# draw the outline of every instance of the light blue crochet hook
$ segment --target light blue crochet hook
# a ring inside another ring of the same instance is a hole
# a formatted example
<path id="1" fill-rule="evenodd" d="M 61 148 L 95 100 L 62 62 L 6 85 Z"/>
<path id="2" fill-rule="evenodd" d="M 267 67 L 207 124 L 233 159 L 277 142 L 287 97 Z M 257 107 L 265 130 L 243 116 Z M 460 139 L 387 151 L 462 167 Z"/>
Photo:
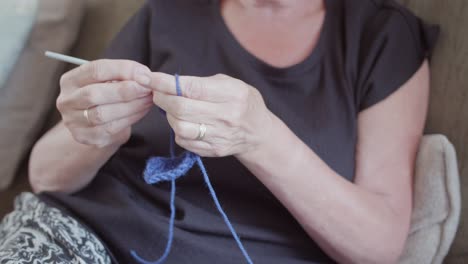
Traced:
<path id="1" fill-rule="evenodd" d="M 89 61 L 74 57 L 58 53 L 49 51 L 45 51 L 45 56 L 53 59 L 69 63 L 77 65 L 82 65 L 89 62 Z"/>

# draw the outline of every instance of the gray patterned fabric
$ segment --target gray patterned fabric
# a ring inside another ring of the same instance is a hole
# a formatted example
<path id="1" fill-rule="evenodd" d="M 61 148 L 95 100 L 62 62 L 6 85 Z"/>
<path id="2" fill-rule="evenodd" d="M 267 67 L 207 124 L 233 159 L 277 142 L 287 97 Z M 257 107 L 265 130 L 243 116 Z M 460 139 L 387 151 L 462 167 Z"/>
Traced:
<path id="1" fill-rule="evenodd" d="M 0 264 L 6 264 L 59 263 L 69 264 L 70 263 L 95 263 L 104 264 L 111 263 L 110 258 L 101 242 L 92 234 L 71 217 L 65 215 L 57 209 L 48 206 L 31 193 L 23 193 L 15 199 L 15 210 L 4 218 L 0 225 Z"/>

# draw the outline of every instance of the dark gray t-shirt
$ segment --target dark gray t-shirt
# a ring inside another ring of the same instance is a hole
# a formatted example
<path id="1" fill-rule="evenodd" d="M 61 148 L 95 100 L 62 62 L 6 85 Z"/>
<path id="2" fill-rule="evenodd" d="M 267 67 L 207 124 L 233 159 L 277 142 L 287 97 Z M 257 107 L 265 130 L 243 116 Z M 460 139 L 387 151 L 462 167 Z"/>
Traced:
<path id="1" fill-rule="evenodd" d="M 288 125 L 291 130 L 337 173 L 351 182 L 354 178 L 357 135 L 357 119 L 359 112 L 384 99 L 408 80 L 419 68 L 434 44 L 438 30 L 426 26 L 415 16 L 393 1 L 375 0 L 326 0 L 327 13 L 316 48 L 302 63 L 286 68 L 277 68 L 263 62 L 245 50 L 228 30 L 220 14 L 219 2 L 215 0 L 150 0 L 128 23 L 108 48 L 105 57 L 136 60 L 149 66 L 152 70 L 185 75 L 206 76 L 223 73 L 242 80 L 258 89 L 264 97 L 267 107 Z M 133 249 L 146 259 L 157 259 L 162 253 L 166 244 L 169 212 L 168 206 L 170 185 L 165 183 L 152 186 L 143 183 L 142 174 L 146 160 L 153 155 L 169 156 L 169 127 L 165 118 L 155 107 L 146 117 L 134 126 L 131 138 L 103 167 L 89 186 L 73 195 L 52 193 L 42 194 L 42 199 L 72 215 L 98 236 L 118 263 L 135 263 L 128 250 Z M 203 159 L 222 204 L 255 263 L 291 263 L 331 262 L 277 199 L 234 157 Z M 177 181 L 176 215 L 174 244 L 167 263 L 243 263 L 244 259 L 214 206 L 199 170 L 193 168 L 189 174 Z M 285 146 L 283 151 L 295 151 Z M 284 166 L 288 166 L 288 160 L 283 160 Z"/>

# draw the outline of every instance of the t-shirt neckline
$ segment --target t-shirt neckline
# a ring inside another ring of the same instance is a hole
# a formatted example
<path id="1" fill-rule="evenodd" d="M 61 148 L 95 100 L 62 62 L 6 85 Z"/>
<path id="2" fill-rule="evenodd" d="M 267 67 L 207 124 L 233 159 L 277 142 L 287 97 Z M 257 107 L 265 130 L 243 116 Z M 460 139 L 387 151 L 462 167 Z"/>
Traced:
<path id="1" fill-rule="evenodd" d="M 318 63 L 325 54 L 326 49 L 325 49 L 330 29 L 330 24 L 332 16 L 332 0 L 324 0 L 326 10 L 324 19 L 318 41 L 317 42 L 314 48 L 305 59 L 298 63 L 287 67 L 276 67 L 262 60 L 251 53 L 239 42 L 228 27 L 221 13 L 220 0 L 214 0 L 213 9 L 213 13 L 215 20 L 215 24 L 216 30 L 215 30 L 221 39 L 223 45 L 229 45 L 234 51 L 236 56 L 240 56 L 246 60 L 250 65 L 265 76 L 276 78 L 283 77 L 288 77 L 292 75 L 300 74 L 306 71 Z"/>

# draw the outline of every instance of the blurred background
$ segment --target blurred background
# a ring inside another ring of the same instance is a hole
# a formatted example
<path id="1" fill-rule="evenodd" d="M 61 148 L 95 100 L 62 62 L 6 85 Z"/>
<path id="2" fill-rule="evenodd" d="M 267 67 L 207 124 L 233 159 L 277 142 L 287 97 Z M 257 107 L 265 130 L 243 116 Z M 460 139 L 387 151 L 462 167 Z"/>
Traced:
<path id="1" fill-rule="evenodd" d="M 72 67 L 63 63 L 45 58 L 42 52 L 49 50 L 91 60 L 98 58 L 109 42 L 125 22 L 142 4 L 144 0 L 1 0 L 0 5 L 0 170 L 0 217 L 11 211 L 14 197 L 21 192 L 30 190 L 27 178 L 29 152 L 37 139 L 60 119 L 55 108 L 55 102 L 59 89 L 58 82 L 61 74 Z M 441 35 L 432 60 L 432 84 L 430 108 L 426 131 L 427 134 L 444 134 L 453 144 L 457 152 L 462 200 L 462 213 L 456 238 L 444 263 L 468 263 L 468 0 L 399 0 L 427 22 L 441 25 Z M 445 210 L 449 216 L 451 203 L 447 202 Z M 438 234 L 442 240 L 445 232 L 442 227 Z M 445 218 L 441 218 L 437 224 L 442 226 Z"/>

